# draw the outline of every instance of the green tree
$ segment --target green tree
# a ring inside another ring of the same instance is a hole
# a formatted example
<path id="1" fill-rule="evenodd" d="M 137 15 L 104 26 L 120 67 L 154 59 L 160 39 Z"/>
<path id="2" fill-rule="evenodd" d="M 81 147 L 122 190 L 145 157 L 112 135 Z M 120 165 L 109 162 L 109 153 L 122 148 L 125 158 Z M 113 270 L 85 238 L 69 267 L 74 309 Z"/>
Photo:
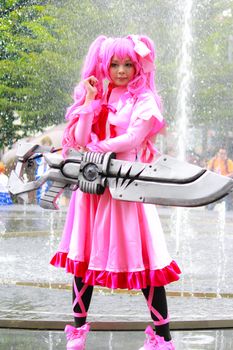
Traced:
<path id="1" fill-rule="evenodd" d="M 63 54 L 56 50 L 59 44 L 59 33 L 61 30 L 53 16 L 48 11 L 48 1 L 5 1 L 4 5 L 1 5 L 0 32 L 1 49 L 0 64 L 0 126 L 1 130 L 0 147 L 9 146 L 19 138 L 43 129 L 45 127 L 62 121 L 64 116 L 65 104 L 68 103 L 69 98 L 65 81 L 60 82 L 60 77 L 72 74 L 68 63 Z M 52 14 L 51 8 L 49 9 Z"/>
<path id="2" fill-rule="evenodd" d="M 163 37 L 168 37 L 169 32 L 161 18 L 161 7 L 165 16 L 169 18 L 171 0 L 153 2 L 149 0 L 145 5 L 129 0 L 127 7 L 123 1 L 116 2 L 112 1 L 107 2 L 90 0 L 80 1 L 73 0 L 49 1 L 5 1 L 0 9 L 1 17 L 0 21 L 1 27 L 0 33 L 2 45 L 0 60 L 0 90 L 1 142 L 0 147 L 10 145 L 18 138 L 41 130 L 45 127 L 63 121 L 65 109 L 71 102 L 71 95 L 74 86 L 79 79 L 81 62 L 91 42 L 97 35 L 102 34 L 109 36 L 125 35 L 131 33 L 144 33 L 149 35 L 156 41 L 159 54 L 158 65 L 160 73 L 156 80 L 164 98 L 170 102 L 166 104 L 168 110 L 172 110 L 172 98 L 175 90 L 174 85 L 174 50 L 166 55 L 167 47 L 162 46 Z M 148 14 L 147 19 L 151 21 L 150 27 L 147 21 L 136 21 L 141 14 L 141 6 L 143 11 Z M 157 27 L 156 36 L 152 29 Z"/>
<path id="3" fill-rule="evenodd" d="M 63 122 L 66 107 L 71 103 L 71 96 L 73 88 L 79 79 L 81 61 L 90 43 L 102 29 L 104 20 L 109 28 L 110 22 L 108 24 L 101 6 L 93 1 L 49 1 L 27 1 L 6 1 L 0 7 L 0 37 L 1 45 L 0 68 L 0 120 L 1 134 L 0 149 L 13 143 L 19 138 L 42 130 L 46 127 Z"/>
<path id="4" fill-rule="evenodd" d="M 233 32 L 233 24 L 232 20 L 233 12 L 233 4 L 231 0 L 217 0 L 213 2 L 204 1 L 196 8 L 195 17 L 195 23 L 196 39 L 194 45 L 194 90 L 194 94 L 195 98 L 193 112 L 194 117 L 193 122 L 197 124 L 199 123 L 204 124 L 208 127 L 214 127 L 219 134 L 225 133 L 228 129 L 233 127 L 232 113 L 233 107 L 233 95 L 232 91 L 233 81 L 233 63 L 229 58 L 229 39 Z"/>

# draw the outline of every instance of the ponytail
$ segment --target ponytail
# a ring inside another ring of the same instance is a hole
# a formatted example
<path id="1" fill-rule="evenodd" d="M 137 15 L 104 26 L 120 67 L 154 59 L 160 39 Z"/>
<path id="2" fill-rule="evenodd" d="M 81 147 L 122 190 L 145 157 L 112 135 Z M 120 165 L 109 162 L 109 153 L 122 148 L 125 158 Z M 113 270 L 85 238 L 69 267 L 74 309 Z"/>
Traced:
<path id="1" fill-rule="evenodd" d="M 81 74 L 81 80 L 83 80 L 93 75 L 98 79 L 97 90 L 98 91 L 96 97 L 97 99 L 102 97 L 103 91 L 103 75 L 100 63 L 100 59 L 99 56 L 102 43 L 106 40 L 105 36 L 101 35 L 92 43 L 90 47 L 86 56 Z M 68 121 L 71 117 L 73 112 L 76 108 L 84 103 L 86 94 L 86 90 L 81 81 L 75 88 L 73 96 L 74 102 L 67 110 L 65 117 Z"/>

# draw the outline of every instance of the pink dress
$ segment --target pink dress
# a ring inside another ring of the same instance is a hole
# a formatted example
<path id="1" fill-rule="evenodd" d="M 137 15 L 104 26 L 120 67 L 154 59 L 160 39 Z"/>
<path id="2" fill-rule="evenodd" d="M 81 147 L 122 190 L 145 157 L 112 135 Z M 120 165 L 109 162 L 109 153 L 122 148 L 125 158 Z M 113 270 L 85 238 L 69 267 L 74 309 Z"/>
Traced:
<path id="1" fill-rule="evenodd" d="M 111 288 L 140 289 L 150 286 L 162 286 L 179 279 L 180 269 L 174 260 L 169 256 L 158 214 L 154 205 L 113 200 L 107 188 L 103 195 L 86 194 L 78 190 L 72 194 L 62 238 L 57 252 L 51 260 L 52 265 L 65 268 L 67 272 L 82 278 L 84 282 L 90 285 L 99 285 Z M 140 156 L 143 161 L 154 153 L 151 139 L 164 125 L 163 118 L 158 108 L 152 93 L 148 90 L 144 92 L 135 98 L 124 88 L 113 89 L 108 102 L 109 111 L 106 129 L 106 138 L 98 142 L 98 137 L 92 130 L 92 126 L 100 110 L 101 103 L 106 101 L 95 101 L 87 107 L 78 107 L 74 109 L 64 135 L 65 142 L 68 147 L 83 147 L 87 145 L 91 150 L 101 152 L 114 151 L 119 159 L 134 161 Z M 114 128 L 117 137 L 109 138 L 110 133 L 109 129 L 110 123 Z"/>

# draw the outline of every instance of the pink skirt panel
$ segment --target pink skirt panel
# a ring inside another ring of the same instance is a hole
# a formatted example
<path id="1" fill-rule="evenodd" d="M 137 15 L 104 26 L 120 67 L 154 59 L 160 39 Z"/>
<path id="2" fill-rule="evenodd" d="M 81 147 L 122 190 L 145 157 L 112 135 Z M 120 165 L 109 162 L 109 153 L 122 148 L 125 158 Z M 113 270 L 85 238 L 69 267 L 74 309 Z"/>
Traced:
<path id="1" fill-rule="evenodd" d="M 75 261 L 67 257 L 68 253 L 62 252 L 57 252 L 51 260 L 51 264 L 56 267 L 60 267 L 65 268 L 67 272 L 79 277 L 83 277 L 83 282 L 89 285 L 97 285 L 113 289 L 137 289 L 139 290 L 147 287 L 148 286 L 163 286 L 178 280 L 181 272 L 178 266 L 174 260 L 167 266 L 161 269 L 151 270 L 147 270 L 132 272 L 120 272 L 102 271 L 92 270 L 88 269 L 88 264 L 84 262 Z"/>

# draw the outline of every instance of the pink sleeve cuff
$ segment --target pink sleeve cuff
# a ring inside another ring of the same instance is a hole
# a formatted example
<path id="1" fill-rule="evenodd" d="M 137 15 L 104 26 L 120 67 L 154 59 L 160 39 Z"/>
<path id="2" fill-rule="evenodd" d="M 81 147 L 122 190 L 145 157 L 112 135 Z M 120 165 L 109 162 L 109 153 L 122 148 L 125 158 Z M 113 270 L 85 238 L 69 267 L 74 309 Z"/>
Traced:
<path id="1" fill-rule="evenodd" d="M 79 106 L 75 109 L 72 111 L 71 116 L 72 117 L 79 115 L 88 114 L 95 112 L 100 106 L 100 100 L 93 100 L 92 102 L 85 106 Z"/>
<path id="2" fill-rule="evenodd" d="M 94 100 L 86 106 L 77 106 L 76 108 L 72 107 L 73 109 L 69 116 L 69 120 L 67 125 L 64 131 L 62 143 L 64 149 L 73 148 L 77 148 L 85 146 L 86 140 L 88 140 L 89 135 L 91 131 L 91 126 L 95 119 L 98 114 L 98 110 L 101 106 L 100 100 Z M 79 127 L 79 131 L 76 130 L 77 126 Z M 77 135 L 79 136 L 77 139 Z"/>

